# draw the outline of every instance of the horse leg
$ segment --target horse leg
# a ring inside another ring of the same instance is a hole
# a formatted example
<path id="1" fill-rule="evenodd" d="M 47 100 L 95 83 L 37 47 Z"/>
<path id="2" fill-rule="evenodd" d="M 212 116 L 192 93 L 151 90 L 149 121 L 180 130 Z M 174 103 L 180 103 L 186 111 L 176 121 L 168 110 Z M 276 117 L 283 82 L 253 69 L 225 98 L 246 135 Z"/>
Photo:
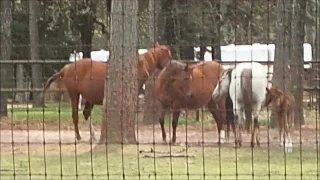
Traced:
<path id="1" fill-rule="evenodd" d="M 94 128 L 92 124 L 92 120 L 91 113 L 94 105 L 88 101 L 86 99 L 85 104 L 83 111 L 83 115 L 86 121 L 88 121 L 90 133 L 90 142 L 94 141 L 96 140 L 94 130 Z"/>
<path id="2" fill-rule="evenodd" d="M 159 118 L 159 123 L 161 128 L 162 134 L 162 139 L 164 144 L 167 144 L 166 139 L 166 134 L 164 124 L 165 112 L 166 112 L 164 108 L 161 108 Z"/>
<path id="3" fill-rule="evenodd" d="M 172 133 L 173 133 L 172 137 L 171 144 L 175 144 L 176 142 L 176 130 L 178 123 L 179 116 L 181 111 L 179 110 L 174 110 L 172 114 L 172 131 L 173 129 Z"/>
<path id="4" fill-rule="evenodd" d="M 259 104 L 257 105 L 253 108 L 254 110 L 253 114 L 254 120 L 254 124 L 253 131 L 251 139 L 251 147 L 254 147 L 254 140 L 256 140 L 257 146 L 260 147 L 260 128 L 259 119 L 258 119 L 261 108 L 261 105 Z"/>
<path id="5" fill-rule="evenodd" d="M 242 138 L 241 129 L 240 127 L 244 120 L 244 114 L 243 109 L 240 104 L 241 103 L 236 103 L 234 107 L 234 111 L 235 117 L 234 115 L 235 130 L 236 134 L 235 132 L 235 147 L 237 148 L 242 146 Z"/>
<path id="6" fill-rule="evenodd" d="M 284 131 L 283 133 L 284 127 L 284 122 L 285 120 L 283 116 L 281 115 L 279 116 L 277 116 L 277 118 L 279 129 L 279 139 L 280 147 L 284 146 Z"/>
<path id="7" fill-rule="evenodd" d="M 78 123 L 78 111 L 79 95 L 81 94 L 77 93 L 75 94 L 69 93 L 70 99 L 71 99 L 72 109 L 72 115 L 74 127 L 75 134 L 76 136 L 76 138 L 79 142 L 81 139 L 81 137 L 79 132 Z"/>
<path id="8" fill-rule="evenodd" d="M 216 122 L 218 131 L 218 142 L 217 142 L 218 144 L 223 143 L 225 142 L 225 138 L 224 123 L 226 123 L 222 119 L 220 115 L 221 113 L 218 108 L 217 103 L 211 100 L 208 104 L 208 108 Z"/>
<path id="9" fill-rule="evenodd" d="M 293 149 L 292 137 L 293 125 L 292 127 L 293 117 L 293 113 L 289 112 L 291 113 L 288 113 L 287 124 L 286 122 L 287 126 L 287 139 L 286 148 L 286 152 L 290 152 L 291 153 Z"/>

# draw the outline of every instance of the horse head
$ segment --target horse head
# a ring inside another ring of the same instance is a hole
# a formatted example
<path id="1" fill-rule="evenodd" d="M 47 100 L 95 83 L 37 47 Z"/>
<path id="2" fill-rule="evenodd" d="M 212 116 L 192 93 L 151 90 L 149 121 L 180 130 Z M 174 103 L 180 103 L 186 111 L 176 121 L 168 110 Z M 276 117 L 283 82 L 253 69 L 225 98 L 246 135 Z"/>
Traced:
<path id="1" fill-rule="evenodd" d="M 161 45 L 157 42 L 156 42 L 153 47 L 152 49 L 154 53 L 154 58 L 155 64 L 153 65 L 159 69 L 163 69 L 166 65 L 168 61 L 172 60 L 172 57 L 170 47 L 167 45 Z"/>
<path id="2" fill-rule="evenodd" d="M 276 107 L 280 105 L 281 98 L 283 97 L 283 91 L 276 87 L 273 87 L 269 89 L 270 88 L 266 87 L 266 92 L 264 105 L 263 105 L 264 107 L 269 105 L 271 102 L 273 107 Z"/>
<path id="3" fill-rule="evenodd" d="M 231 81 L 231 75 L 233 68 L 230 68 L 226 70 L 222 73 L 221 79 L 220 77 L 219 81 L 216 86 L 212 94 L 212 98 L 216 100 L 222 97 L 226 96 L 229 91 L 229 89 Z"/>
<path id="4" fill-rule="evenodd" d="M 192 92 L 190 86 L 191 88 L 192 76 L 193 68 L 191 67 L 187 64 L 182 63 L 172 60 L 174 61 L 169 62 L 165 68 L 164 70 L 166 71 L 166 72 L 162 78 L 165 83 L 161 83 L 166 86 L 165 88 L 171 96 L 172 97 L 180 101 L 181 104 L 186 104 L 190 102 L 190 101 L 194 96 Z"/>

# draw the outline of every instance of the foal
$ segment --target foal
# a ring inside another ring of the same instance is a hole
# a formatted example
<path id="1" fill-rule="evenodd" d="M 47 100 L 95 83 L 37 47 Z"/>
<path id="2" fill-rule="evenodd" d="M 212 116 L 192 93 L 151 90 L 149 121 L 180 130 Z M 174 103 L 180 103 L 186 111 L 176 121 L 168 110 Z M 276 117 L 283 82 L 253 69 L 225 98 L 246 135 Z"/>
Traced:
<path id="1" fill-rule="evenodd" d="M 266 92 L 265 106 L 271 105 L 276 114 L 277 122 L 279 126 L 279 136 L 280 146 L 284 145 L 286 153 L 287 152 L 292 152 L 293 145 L 292 142 L 292 137 L 294 122 L 295 99 L 296 98 L 289 92 L 284 92 L 278 88 L 273 87 L 269 89 L 267 88 L 266 87 L 267 94 Z"/>

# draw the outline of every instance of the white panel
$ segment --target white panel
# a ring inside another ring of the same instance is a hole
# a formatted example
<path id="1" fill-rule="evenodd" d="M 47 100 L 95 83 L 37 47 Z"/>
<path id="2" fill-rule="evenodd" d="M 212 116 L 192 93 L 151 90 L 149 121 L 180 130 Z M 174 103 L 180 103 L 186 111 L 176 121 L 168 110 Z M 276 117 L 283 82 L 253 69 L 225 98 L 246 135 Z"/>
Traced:
<path id="1" fill-rule="evenodd" d="M 236 49 L 236 61 L 251 61 L 252 58 L 251 53 L 251 45 L 237 45 L 235 49 Z"/>
<path id="2" fill-rule="evenodd" d="M 235 45 L 233 44 L 232 44 L 225 46 L 221 46 L 221 58 L 222 62 L 227 62 L 234 61 L 236 60 L 235 56 L 236 58 L 235 54 L 236 56 L 235 49 Z"/>
<path id="3" fill-rule="evenodd" d="M 106 51 L 102 49 L 99 51 L 92 51 L 91 54 L 91 59 L 95 61 L 99 61 L 106 62 L 109 58 L 109 51 Z"/>
<path id="4" fill-rule="evenodd" d="M 252 61 L 268 61 L 268 45 L 266 44 L 253 44 L 252 47 Z"/>

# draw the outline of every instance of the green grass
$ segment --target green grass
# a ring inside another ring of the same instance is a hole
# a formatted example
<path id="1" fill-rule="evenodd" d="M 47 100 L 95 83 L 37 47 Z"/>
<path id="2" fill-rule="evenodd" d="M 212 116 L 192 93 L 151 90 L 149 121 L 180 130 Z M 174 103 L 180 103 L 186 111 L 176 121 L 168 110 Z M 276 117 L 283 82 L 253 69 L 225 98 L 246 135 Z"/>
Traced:
<path id="1" fill-rule="evenodd" d="M 71 118 L 72 112 L 71 105 L 68 103 L 47 103 L 45 108 L 39 107 L 41 108 L 15 107 L 9 109 L 9 117 L 11 117 L 15 120 L 24 121 L 28 119 L 34 122 L 42 122 L 43 120 L 46 122 L 56 122 L 60 120 L 61 123 L 72 124 Z M 93 124 L 96 125 L 100 125 L 102 118 L 102 105 L 95 105 L 92 112 Z M 194 124 L 198 123 L 194 117 L 190 117 L 180 116 L 178 124 Z M 83 121 L 83 109 L 78 111 L 79 121 Z M 169 116 L 166 116 L 165 123 L 168 124 L 170 120 Z M 215 121 L 209 120 L 204 120 L 204 123 L 211 123 Z M 140 114 L 138 117 L 140 121 L 143 121 Z"/>
<path id="2" fill-rule="evenodd" d="M 204 148 L 198 147 L 193 147 L 188 149 L 188 153 L 195 155 L 195 158 L 164 158 L 146 158 L 139 154 L 137 150 L 148 150 L 153 146 L 143 145 L 139 147 L 135 145 L 125 145 L 123 149 L 113 146 L 108 148 L 102 147 L 97 148 L 92 155 L 92 164 L 91 161 L 91 154 L 83 151 L 89 149 L 89 145 L 79 145 L 78 150 L 82 154 L 75 155 L 74 150 L 74 145 L 63 145 L 62 148 L 61 160 L 60 161 L 59 146 L 47 145 L 46 150 L 46 156 L 44 161 L 43 147 L 39 145 L 34 145 L 30 147 L 30 158 L 29 160 L 26 147 L 17 147 L 14 157 L 14 164 L 10 149 L 1 151 L 1 170 L 0 179 L 13 179 L 13 169 L 15 169 L 15 177 L 27 179 L 29 172 L 35 179 L 45 179 L 44 174 L 47 173 L 47 179 L 59 179 L 62 173 L 65 179 L 76 179 L 75 175 L 78 171 L 79 179 L 91 179 L 91 174 L 95 175 L 94 179 L 113 179 L 122 179 L 123 175 L 128 179 L 139 179 L 139 172 L 141 179 L 155 179 L 155 173 L 158 179 L 171 179 L 171 172 L 173 174 L 172 179 L 188 179 L 188 174 L 190 179 L 204 179 L 204 173 L 207 179 L 219 179 L 221 172 L 221 179 L 235 179 L 237 173 L 239 179 L 251 179 L 253 173 L 256 179 L 268 179 L 268 174 L 270 174 L 270 179 L 284 179 L 285 170 L 286 168 L 287 179 L 300 179 L 301 173 L 306 180 L 316 179 L 317 171 L 317 154 L 315 149 L 304 149 L 301 158 L 299 148 L 295 148 L 293 154 L 286 154 L 286 160 L 283 152 L 278 148 L 273 147 L 269 154 L 267 149 L 254 149 L 252 157 L 252 148 L 244 148 L 238 149 L 236 154 L 235 149 L 229 147 L 220 149 L 216 147 L 208 147 Z M 156 145 L 156 151 L 169 151 L 169 146 L 164 146 Z M 177 152 L 184 147 L 172 147 L 172 151 Z M 221 157 L 221 165 L 219 162 L 219 157 Z M 78 162 L 76 168 L 76 157 Z M 269 163 L 267 157 L 270 156 Z M 303 163 L 301 168 L 300 161 Z"/>
<path id="3" fill-rule="evenodd" d="M 47 103 L 45 108 L 40 107 L 40 108 L 15 107 L 14 107 L 8 110 L 10 111 L 9 115 L 11 118 L 12 116 L 14 120 L 24 120 L 28 119 L 34 121 L 41 121 L 41 123 L 43 119 L 47 122 L 56 122 L 60 120 L 63 123 L 72 123 L 71 119 L 73 118 L 71 117 L 72 113 L 71 104 L 67 103 Z M 100 123 L 102 118 L 101 107 L 102 109 L 101 105 L 95 105 L 92 113 L 92 117 L 94 120 L 94 124 Z M 83 120 L 82 110 L 78 111 L 79 116 L 79 120 Z"/>

